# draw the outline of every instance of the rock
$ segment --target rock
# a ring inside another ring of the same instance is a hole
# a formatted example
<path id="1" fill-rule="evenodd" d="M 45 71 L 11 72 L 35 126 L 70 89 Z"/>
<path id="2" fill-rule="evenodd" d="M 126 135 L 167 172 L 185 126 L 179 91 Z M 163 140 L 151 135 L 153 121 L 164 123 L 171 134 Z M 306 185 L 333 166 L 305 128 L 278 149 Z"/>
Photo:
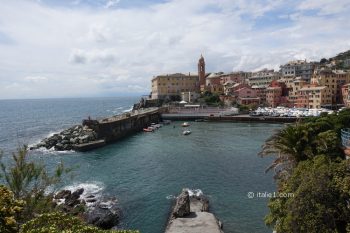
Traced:
<path id="1" fill-rule="evenodd" d="M 58 143 L 54 146 L 55 150 L 65 150 L 63 148 L 63 144 L 59 143 Z"/>
<path id="2" fill-rule="evenodd" d="M 69 190 L 62 190 L 60 191 L 56 194 L 54 198 L 57 199 L 65 199 L 71 195 L 71 191 Z"/>
<path id="3" fill-rule="evenodd" d="M 83 217 L 88 224 L 92 224 L 103 229 L 109 229 L 113 227 L 118 223 L 120 216 L 120 210 L 115 203 L 106 208 L 105 207 L 103 202 L 102 202 L 98 204 L 97 203 L 96 207 L 88 211 Z"/>
<path id="4" fill-rule="evenodd" d="M 84 189 L 82 188 L 80 189 L 79 189 L 75 191 L 65 199 L 65 205 L 72 207 L 81 203 L 79 199 L 81 195 L 84 191 Z"/>
<path id="5" fill-rule="evenodd" d="M 79 188 L 81 189 L 78 189 L 71 194 L 74 198 L 79 198 L 82 193 L 84 192 L 84 188 Z"/>
<path id="6" fill-rule="evenodd" d="M 191 212 L 208 212 L 209 210 L 209 199 L 206 197 L 202 195 L 200 196 L 191 196 L 190 199 L 190 206 Z"/>
<path id="7" fill-rule="evenodd" d="M 173 210 L 172 215 L 175 218 L 182 217 L 186 216 L 190 214 L 190 199 L 188 191 L 184 190 L 183 190 L 181 194 L 177 197 L 177 200 L 175 206 Z"/>
<path id="8" fill-rule="evenodd" d="M 69 144 L 71 142 L 65 139 L 60 142 L 63 144 Z"/>

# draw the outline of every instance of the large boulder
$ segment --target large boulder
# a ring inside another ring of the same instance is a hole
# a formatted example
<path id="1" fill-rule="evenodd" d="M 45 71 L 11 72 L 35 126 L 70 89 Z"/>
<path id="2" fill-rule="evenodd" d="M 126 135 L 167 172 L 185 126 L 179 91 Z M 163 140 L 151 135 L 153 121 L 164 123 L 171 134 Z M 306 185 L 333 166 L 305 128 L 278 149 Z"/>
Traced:
<path id="1" fill-rule="evenodd" d="M 181 194 L 177 197 L 177 200 L 174 208 L 172 213 L 172 217 L 175 218 L 188 216 L 190 213 L 190 198 L 189 194 L 187 190 L 183 190 Z"/>
<path id="2" fill-rule="evenodd" d="M 121 212 L 117 205 L 117 203 L 112 201 L 109 201 L 105 202 L 99 202 L 92 208 L 86 212 L 83 216 L 84 220 L 89 224 L 90 224 L 94 225 L 103 229 L 110 229 L 118 224 Z"/>
<path id="3" fill-rule="evenodd" d="M 71 191 L 69 190 L 62 190 L 58 192 L 54 197 L 56 199 L 64 199 L 68 198 L 71 194 Z"/>
<path id="4" fill-rule="evenodd" d="M 64 204 L 68 206 L 73 207 L 81 203 L 79 199 L 81 194 L 85 191 L 84 190 L 83 188 L 77 190 L 72 193 L 67 198 L 66 196 L 65 202 Z"/>

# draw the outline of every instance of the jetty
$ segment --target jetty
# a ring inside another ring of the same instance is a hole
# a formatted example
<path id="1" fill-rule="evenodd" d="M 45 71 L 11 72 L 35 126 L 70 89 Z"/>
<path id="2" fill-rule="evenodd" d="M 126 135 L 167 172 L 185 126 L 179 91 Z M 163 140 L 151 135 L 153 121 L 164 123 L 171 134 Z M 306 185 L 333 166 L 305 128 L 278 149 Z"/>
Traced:
<path id="1" fill-rule="evenodd" d="M 223 233 L 222 227 L 222 223 L 215 217 L 215 215 L 209 212 L 209 200 L 203 195 L 198 196 L 194 195 L 190 196 L 188 191 L 185 189 L 183 189 L 180 195 L 176 199 L 176 203 L 173 208 L 166 228 L 165 233 Z"/>
<path id="2" fill-rule="evenodd" d="M 44 139 L 39 143 L 29 148 L 32 149 L 37 149 L 43 147 L 47 149 L 53 149 L 59 151 L 68 150 L 83 151 L 87 151 L 95 149 L 117 141 L 127 136 L 141 131 L 149 126 L 153 123 L 159 123 L 161 119 L 161 113 L 163 112 L 163 108 L 151 107 L 152 108 L 147 108 L 135 110 L 110 117 L 99 119 L 93 119 L 89 118 L 83 120 L 81 125 L 77 125 Z"/>

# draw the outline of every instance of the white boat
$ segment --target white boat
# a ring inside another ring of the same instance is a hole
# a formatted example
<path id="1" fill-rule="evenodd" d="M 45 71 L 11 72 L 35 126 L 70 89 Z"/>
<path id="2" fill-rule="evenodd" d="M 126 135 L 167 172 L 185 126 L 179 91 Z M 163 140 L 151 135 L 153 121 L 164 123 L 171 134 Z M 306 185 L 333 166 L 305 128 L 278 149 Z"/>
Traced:
<path id="1" fill-rule="evenodd" d="M 185 130 L 184 132 L 183 130 L 183 135 L 187 135 L 191 134 L 191 131 L 189 130 Z"/>
<path id="2" fill-rule="evenodd" d="M 182 125 L 182 127 L 187 127 L 191 125 L 188 123 L 188 122 L 184 122 Z"/>

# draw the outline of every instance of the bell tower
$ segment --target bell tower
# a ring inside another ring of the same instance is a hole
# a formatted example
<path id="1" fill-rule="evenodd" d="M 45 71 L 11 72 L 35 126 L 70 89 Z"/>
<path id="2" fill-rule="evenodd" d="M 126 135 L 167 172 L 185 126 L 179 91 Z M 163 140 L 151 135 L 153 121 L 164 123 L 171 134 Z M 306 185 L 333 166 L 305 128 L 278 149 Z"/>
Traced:
<path id="1" fill-rule="evenodd" d="M 205 77 L 205 63 L 204 58 L 201 53 L 201 56 L 198 62 L 198 73 L 199 79 L 200 91 L 203 92 L 205 91 L 206 82 Z"/>

